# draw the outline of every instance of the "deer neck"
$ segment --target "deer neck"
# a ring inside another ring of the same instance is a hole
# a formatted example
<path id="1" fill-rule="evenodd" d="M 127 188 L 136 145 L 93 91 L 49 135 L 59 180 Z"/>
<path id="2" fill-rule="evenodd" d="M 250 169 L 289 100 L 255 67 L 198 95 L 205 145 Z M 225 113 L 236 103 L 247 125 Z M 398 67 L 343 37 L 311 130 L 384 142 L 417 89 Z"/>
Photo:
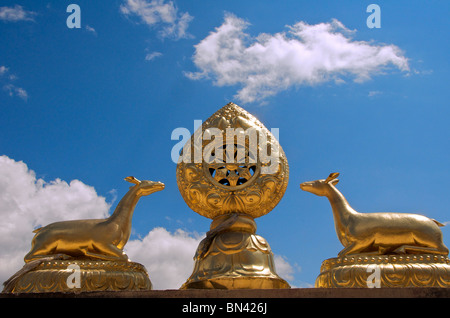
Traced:
<path id="1" fill-rule="evenodd" d="M 344 230 L 347 226 L 348 222 L 350 218 L 358 213 L 350 206 L 348 202 L 342 194 L 341 192 L 336 189 L 336 187 L 329 183 L 330 189 L 326 195 L 331 205 L 335 222 L 336 230 L 338 234 Z"/>
<path id="2" fill-rule="evenodd" d="M 132 216 L 137 203 L 140 197 L 137 194 L 137 190 L 139 189 L 135 186 L 130 188 L 130 189 L 123 197 L 118 204 L 113 213 L 108 220 L 111 223 L 117 224 L 124 234 L 128 237 L 131 232 Z"/>

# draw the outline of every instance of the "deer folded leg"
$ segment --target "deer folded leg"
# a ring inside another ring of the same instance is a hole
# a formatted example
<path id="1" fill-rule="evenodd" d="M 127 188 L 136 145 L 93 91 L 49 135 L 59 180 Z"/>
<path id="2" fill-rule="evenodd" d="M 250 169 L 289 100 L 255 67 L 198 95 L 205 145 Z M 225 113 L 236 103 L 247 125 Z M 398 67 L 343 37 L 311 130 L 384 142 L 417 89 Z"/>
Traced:
<path id="1" fill-rule="evenodd" d="M 446 252 L 437 248 L 407 245 L 403 245 L 393 250 L 393 253 L 401 254 L 416 253 L 421 253 L 440 254 L 445 255 L 449 252 Z"/>
<path id="2" fill-rule="evenodd" d="M 338 253 L 339 258 L 340 257 L 350 254 L 355 247 L 356 246 L 356 242 L 353 242 L 348 245 Z"/>
<path id="3" fill-rule="evenodd" d="M 378 247 L 378 253 L 379 255 L 383 255 L 388 254 L 394 252 L 394 251 L 396 248 L 392 246 L 385 246 L 381 245 L 379 246 Z"/>
<path id="4" fill-rule="evenodd" d="M 366 240 L 353 242 L 348 245 L 342 250 L 338 253 L 339 258 L 340 257 L 352 254 L 357 254 L 362 252 L 370 254 L 375 253 L 373 254 L 377 254 L 379 252 L 375 249 L 374 251 L 373 240 L 374 239 L 368 239 Z"/>
<path id="5" fill-rule="evenodd" d="M 441 242 L 438 247 L 438 249 L 440 252 L 440 254 L 444 255 L 448 255 L 449 253 L 449 249 Z"/>
<path id="6" fill-rule="evenodd" d="M 124 257 L 110 256 L 103 254 L 96 253 L 90 252 L 86 252 L 86 254 L 85 255 L 90 258 L 95 259 L 107 261 L 123 261 L 128 260 L 128 257 L 126 256 Z"/>
<path id="7" fill-rule="evenodd" d="M 38 260 L 44 260 L 52 258 L 59 257 L 58 259 L 67 259 L 71 258 L 71 256 L 63 253 L 59 253 L 55 254 L 51 253 L 47 254 L 41 254 L 29 253 L 24 257 L 24 261 L 27 263 Z M 61 254 L 62 255 L 64 255 L 64 258 L 61 258 Z"/>
<path id="8" fill-rule="evenodd" d="M 115 261 L 127 261 L 128 257 L 122 250 L 111 244 L 107 244 L 101 245 L 96 244 L 94 247 L 94 250 L 99 252 L 95 252 L 91 250 L 86 250 L 84 253 L 87 257 L 104 260 Z"/>
<path id="9" fill-rule="evenodd" d="M 30 251 L 25 255 L 24 260 L 25 262 L 29 262 L 33 260 L 44 258 L 58 253 L 57 249 L 58 245 L 57 243 L 47 244 L 43 243 L 45 244 L 33 244 L 33 245 Z"/>

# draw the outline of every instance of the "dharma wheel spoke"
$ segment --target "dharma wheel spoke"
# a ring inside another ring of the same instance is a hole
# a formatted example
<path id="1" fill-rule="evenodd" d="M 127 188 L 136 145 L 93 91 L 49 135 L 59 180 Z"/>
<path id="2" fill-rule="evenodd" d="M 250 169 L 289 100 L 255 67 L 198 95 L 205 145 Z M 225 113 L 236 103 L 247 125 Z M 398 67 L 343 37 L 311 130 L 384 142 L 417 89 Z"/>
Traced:
<path id="1" fill-rule="evenodd" d="M 249 168 L 246 166 L 244 167 L 239 167 L 237 170 L 240 178 L 242 178 L 248 180 L 252 177 L 252 173 L 251 175 Z"/>
<path id="2" fill-rule="evenodd" d="M 219 182 L 223 179 L 226 179 L 227 175 L 227 170 L 224 166 L 223 168 L 216 169 L 215 172 L 214 179 L 218 182 Z"/>
<path id="3" fill-rule="evenodd" d="M 227 177 L 228 182 L 229 180 L 230 186 L 236 186 L 239 179 L 239 175 L 237 175 L 235 170 L 231 170 L 233 171 L 230 171 Z"/>

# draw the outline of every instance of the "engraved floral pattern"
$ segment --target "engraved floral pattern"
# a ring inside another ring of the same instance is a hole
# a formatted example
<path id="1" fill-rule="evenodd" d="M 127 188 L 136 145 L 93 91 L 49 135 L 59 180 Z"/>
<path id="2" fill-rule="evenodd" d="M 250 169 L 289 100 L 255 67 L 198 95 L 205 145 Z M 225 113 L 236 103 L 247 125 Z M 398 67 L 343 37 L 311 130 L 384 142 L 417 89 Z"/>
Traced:
<path id="1" fill-rule="evenodd" d="M 405 255 L 366 255 L 362 254 L 353 256 L 327 259 L 322 263 L 321 272 L 316 280 L 315 286 L 325 288 L 338 288 L 342 287 L 351 288 L 368 288 L 367 280 L 372 271 L 370 269 L 377 265 L 380 272 L 380 287 L 437 287 L 450 288 L 450 262 L 448 257 L 439 255 L 429 254 Z"/>
<path id="2" fill-rule="evenodd" d="M 96 261 L 88 260 L 58 260 L 54 261 L 47 261 L 41 264 L 36 268 L 20 277 L 15 284 L 11 292 L 22 293 L 39 292 L 37 293 L 56 292 L 104 291 L 139 290 L 152 290 L 152 285 L 144 266 L 138 263 L 130 262 Z M 67 285 L 67 280 L 72 271 L 66 269 L 72 264 L 78 265 L 80 269 L 80 288 L 75 289 L 71 288 Z"/>
<path id="3" fill-rule="evenodd" d="M 215 128 L 220 130 L 224 135 L 223 140 L 223 157 L 217 156 L 215 161 L 203 158 L 201 163 L 179 161 L 177 168 L 177 180 L 179 191 L 190 208 L 201 215 L 212 219 L 218 216 L 231 213 L 245 213 L 255 218 L 267 214 L 279 203 L 287 187 L 289 171 L 287 160 L 281 147 L 273 135 L 253 116 L 235 104 L 229 103 L 214 114 L 204 122 L 201 128 L 201 133 L 195 132 L 191 138 L 190 149 L 185 150 L 191 154 L 196 151 L 203 154 L 205 149 L 213 144 L 214 140 L 207 139 L 197 140 L 206 130 Z M 267 135 L 267 144 L 258 144 L 258 151 L 263 147 L 273 147 L 280 150 L 274 173 L 262 174 L 262 167 L 269 165 L 258 158 L 249 150 L 251 141 L 249 137 L 242 142 L 236 141 L 231 145 L 233 152 L 226 152 L 227 145 L 225 136 L 227 128 L 242 129 L 254 129 Z M 216 155 L 211 149 L 208 154 Z M 202 149 L 197 148 L 202 144 Z"/>

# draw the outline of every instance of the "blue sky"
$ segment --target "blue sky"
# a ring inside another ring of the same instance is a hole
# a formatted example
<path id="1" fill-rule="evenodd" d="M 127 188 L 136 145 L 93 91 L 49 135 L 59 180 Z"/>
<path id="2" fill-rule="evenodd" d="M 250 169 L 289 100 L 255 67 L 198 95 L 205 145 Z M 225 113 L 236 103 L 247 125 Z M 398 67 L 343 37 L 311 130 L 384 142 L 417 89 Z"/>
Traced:
<path id="1" fill-rule="evenodd" d="M 354 208 L 361 212 L 391 211 L 420 213 L 443 222 L 449 221 L 450 140 L 449 135 L 449 19 L 449 3 L 442 1 L 225 1 L 116 1 L 2 1 L 0 8 L 0 152 L 3 157 L 1 210 L 3 226 L 0 274 L 5 279 L 21 266 L 32 236 L 31 231 L 18 231 L 27 219 L 30 227 L 76 216 L 95 217 L 112 211 L 130 185 L 122 179 L 127 176 L 165 182 L 165 190 L 141 199 L 134 213 L 131 258 L 142 263 L 159 275 L 158 262 L 183 262 L 164 251 L 154 254 L 142 247 L 159 249 L 145 240 L 166 238 L 192 257 L 198 240 L 209 228 L 210 221 L 188 209 L 178 190 L 171 150 L 178 141 L 170 139 L 173 129 L 184 127 L 193 132 L 194 120 L 204 120 L 228 102 L 234 102 L 254 115 L 268 128 L 279 128 L 279 138 L 290 165 L 290 180 L 285 196 L 272 212 L 256 220 L 258 227 L 257 233 L 267 239 L 291 285 L 298 287 L 313 286 L 323 260 L 336 256 L 342 247 L 336 236 L 331 209 L 327 200 L 299 190 L 300 182 L 325 178 L 331 172 L 341 172 L 339 188 Z M 378 4 L 381 11 L 381 28 L 368 28 L 366 7 L 372 3 Z M 81 11 L 81 28 L 67 28 L 67 8 L 70 3 L 78 4 Z M 53 192 L 62 208 L 49 214 L 48 201 Z M 34 206 L 25 207 L 29 196 L 17 195 L 23 187 L 30 187 Z M 450 231 L 444 226 L 444 242 L 450 247 Z M 161 288 L 178 287 L 160 282 Z M 77 194 L 85 204 L 77 205 Z M 18 183 L 27 176 L 27 184 Z"/>

